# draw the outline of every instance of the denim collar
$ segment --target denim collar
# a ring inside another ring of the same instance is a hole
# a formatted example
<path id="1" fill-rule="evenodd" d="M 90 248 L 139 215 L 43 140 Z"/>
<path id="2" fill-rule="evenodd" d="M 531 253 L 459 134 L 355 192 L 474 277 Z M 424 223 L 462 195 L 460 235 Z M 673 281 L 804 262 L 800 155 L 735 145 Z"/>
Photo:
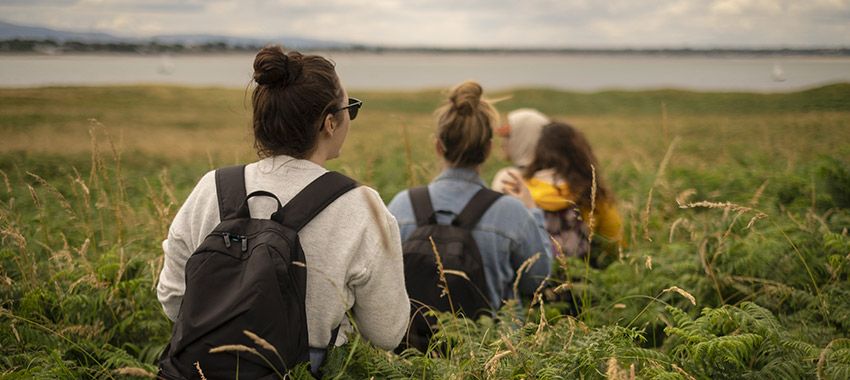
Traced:
<path id="1" fill-rule="evenodd" d="M 475 170 L 468 168 L 447 168 L 440 173 L 432 182 L 436 182 L 446 180 L 462 181 L 486 187 L 486 185 Z"/>

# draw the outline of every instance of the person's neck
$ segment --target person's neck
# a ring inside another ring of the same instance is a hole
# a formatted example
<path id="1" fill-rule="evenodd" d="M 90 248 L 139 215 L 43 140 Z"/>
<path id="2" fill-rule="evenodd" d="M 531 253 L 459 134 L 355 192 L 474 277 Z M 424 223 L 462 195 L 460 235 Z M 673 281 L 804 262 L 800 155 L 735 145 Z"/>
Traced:
<path id="1" fill-rule="evenodd" d="M 320 149 L 315 149 L 313 153 L 311 153 L 306 159 L 320 166 L 324 167 L 327 160 L 327 155 Z"/>
<path id="2" fill-rule="evenodd" d="M 443 162 L 443 166 L 444 170 L 447 169 L 468 169 L 474 171 L 475 173 L 480 175 L 480 171 L 481 165 L 469 166 L 455 166 L 448 162 L 444 160 Z"/>

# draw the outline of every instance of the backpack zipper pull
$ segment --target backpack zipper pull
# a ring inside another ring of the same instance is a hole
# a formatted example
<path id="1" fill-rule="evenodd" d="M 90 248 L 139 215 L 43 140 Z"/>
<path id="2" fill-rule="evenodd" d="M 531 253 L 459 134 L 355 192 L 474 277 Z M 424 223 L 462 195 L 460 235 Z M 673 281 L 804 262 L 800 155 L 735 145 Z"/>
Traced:
<path id="1" fill-rule="evenodd" d="M 248 248 L 248 240 L 247 236 L 243 236 L 242 238 L 241 236 L 241 248 L 242 252 L 247 252 Z"/>
<path id="2" fill-rule="evenodd" d="M 228 248 L 232 247 L 231 246 L 230 235 L 229 233 L 223 233 L 222 235 L 224 240 L 225 246 Z"/>

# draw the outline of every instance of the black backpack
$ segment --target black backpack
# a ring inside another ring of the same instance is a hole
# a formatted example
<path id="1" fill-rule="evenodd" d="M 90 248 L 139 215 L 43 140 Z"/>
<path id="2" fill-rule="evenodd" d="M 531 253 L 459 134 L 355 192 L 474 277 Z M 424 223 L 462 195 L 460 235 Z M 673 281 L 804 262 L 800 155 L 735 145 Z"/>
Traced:
<path id="1" fill-rule="evenodd" d="M 484 188 L 478 191 L 450 225 L 438 225 L 427 187 L 410 188 L 409 194 L 418 226 L 403 244 L 403 253 L 406 287 L 411 303 L 411 321 L 406 338 L 400 348 L 412 347 L 425 352 L 433 332 L 432 326 L 436 325 L 436 318 L 426 314 L 430 309 L 460 313 L 473 319 L 494 309 L 488 299 L 485 272 L 480 253 L 471 232 L 483 214 L 503 194 Z M 439 253 L 448 290 L 443 288 L 431 239 Z M 464 272 L 465 278 L 457 272 Z"/>
<path id="2" fill-rule="evenodd" d="M 206 237 L 188 260 L 185 267 L 186 289 L 170 342 L 160 360 L 160 377 L 167 379 L 201 379 L 198 366 L 207 379 L 237 378 L 250 379 L 275 377 L 303 362 L 309 362 L 309 352 L 306 309 L 306 263 L 297 232 L 336 199 L 358 185 L 352 180 L 336 172 L 325 173 L 306 187 L 284 207 L 273 193 L 258 190 L 246 196 L 243 165 L 218 169 L 215 174 L 221 222 Z M 265 195 L 276 200 L 279 206 L 269 219 L 252 219 L 248 206 L 248 198 Z M 209 353 L 210 349 L 225 345 L 243 345 L 257 350 L 265 359 L 249 352 Z M 242 331 L 253 332 L 276 349 L 277 353 L 258 344 Z M 333 332 L 329 345 L 334 344 L 338 327 Z"/>

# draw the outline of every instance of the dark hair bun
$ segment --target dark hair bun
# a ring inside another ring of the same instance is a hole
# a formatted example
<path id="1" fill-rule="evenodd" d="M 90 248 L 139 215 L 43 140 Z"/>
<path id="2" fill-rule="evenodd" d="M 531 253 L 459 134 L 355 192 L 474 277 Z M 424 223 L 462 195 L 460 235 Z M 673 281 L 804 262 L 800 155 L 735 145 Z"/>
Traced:
<path id="1" fill-rule="evenodd" d="M 477 82 L 467 81 L 454 88 L 450 97 L 452 108 L 454 108 L 459 115 L 471 115 L 479 105 L 483 93 L 483 89 Z"/>
<path id="2" fill-rule="evenodd" d="M 301 62 L 302 54 L 294 52 L 286 54 L 280 46 L 270 46 L 262 49 L 257 54 L 253 65 L 254 71 L 253 78 L 259 85 L 268 86 L 278 86 L 285 87 L 295 82 L 301 75 L 303 66 Z"/>

